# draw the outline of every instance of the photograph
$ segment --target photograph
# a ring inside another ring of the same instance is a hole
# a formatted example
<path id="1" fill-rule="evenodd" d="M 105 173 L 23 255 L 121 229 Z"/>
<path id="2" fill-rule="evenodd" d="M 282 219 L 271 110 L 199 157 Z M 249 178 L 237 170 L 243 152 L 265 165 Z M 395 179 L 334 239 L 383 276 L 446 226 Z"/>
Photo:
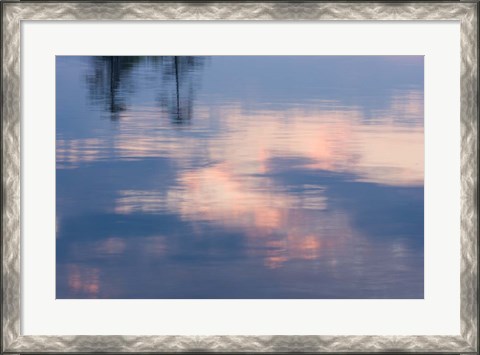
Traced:
<path id="1" fill-rule="evenodd" d="M 424 299 L 424 55 L 274 56 L 55 56 L 55 151 L 56 299 Z"/>

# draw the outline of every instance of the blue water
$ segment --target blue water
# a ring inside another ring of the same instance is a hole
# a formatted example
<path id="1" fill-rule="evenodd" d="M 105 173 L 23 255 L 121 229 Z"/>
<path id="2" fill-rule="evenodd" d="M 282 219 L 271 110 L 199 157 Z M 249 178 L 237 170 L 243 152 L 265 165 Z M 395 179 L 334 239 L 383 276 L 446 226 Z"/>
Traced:
<path id="1" fill-rule="evenodd" d="M 258 298 L 262 299 L 335 298 L 424 298 L 424 201 L 423 56 L 259 56 L 169 57 L 58 57 L 56 61 L 56 298 Z"/>

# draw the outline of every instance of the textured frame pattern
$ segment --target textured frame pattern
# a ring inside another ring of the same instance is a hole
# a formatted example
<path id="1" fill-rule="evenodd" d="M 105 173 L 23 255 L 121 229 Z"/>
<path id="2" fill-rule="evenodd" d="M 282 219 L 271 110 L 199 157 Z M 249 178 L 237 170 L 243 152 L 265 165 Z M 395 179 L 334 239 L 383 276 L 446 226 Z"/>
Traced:
<path id="1" fill-rule="evenodd" d="M 477 52 L 478 31 L 477 26 L 477 3 L 393 3 L 387 4 L 363 3 L 237 3 L 73 3 L 29 3 L 11 2 L 2 4 L 3 55 L 2 150 L 2 187 L 3 191 L 2 212 L 2 353 L 95 352 L 137 352 L 152 353 L 208 351 L 213 352 L 393 352 L 478 353 L 478 301 L 477 297 L 478 259 L 477 159 L 478 129 L 477 85 L 478 81 Z M 461 336 L 222 336 L 22 336 L 20 330 L 20 108 L 20 20 L 174 20 L 458 20 L 461 24 L 461 232 Z"/>

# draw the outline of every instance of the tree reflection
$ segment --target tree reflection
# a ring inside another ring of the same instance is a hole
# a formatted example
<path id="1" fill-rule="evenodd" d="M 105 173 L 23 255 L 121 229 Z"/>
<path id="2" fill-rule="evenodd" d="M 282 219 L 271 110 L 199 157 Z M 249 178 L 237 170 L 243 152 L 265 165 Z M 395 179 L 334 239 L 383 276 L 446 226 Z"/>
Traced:
<path id="1" fill-rule="evenodd" d="M 109 57 L 94 57 L 92 61 L 91 70 L 87 73 L 86 78 L 89 94 L 89 98 L 94 105 L 105 111 L 110 113 L 111 120 L 118 120 L 120 112 L 127 110 L 128 94 L 131 90 L 132 84 L 129 73 L 141 61 L 141 57 L 125 57 L 111 56 Z"/>
<path id="2" fill-rule="evenodd" d="M 147 90 L 154 90 L 156 99 L 160 106 L 162 112 L 176 125 L 181 125 L 190 122 L 193 112 L 193 106 L 195 93 L 199 86 L 199 76 L 200 70 L 205 64 L 205 57 L 161 56 L 152 57 L 140 56 L 109 56 L 107 57 L 97 57 L 93 58 L 90 69 L 86 76 L 90 100 L 93 106 L 110 114 L 110 119 L 114 121 L 119 119 L 121 112 L 128 110 L 131 105 L 130 98 L 135 93 Z M 154 77 L 148 78 L 154 82 L 153 88 L 147 84 L 141 76 L 141 64 L 154 67 L 153 73 Z"/>
<path id="3" fill-rule="evenodd" d="M 161 68 L 162 70 L 162 85 L 158 99 L 161 108 L 170 119 L 172 123 L 180 125 L 188 123 L 192 117 L 195 92 L 198 90 L 200 81 L 199 74 L 206 61 L 206 57 L 194 57 L 174 56 L 172 57 L 163 57 Z"/>

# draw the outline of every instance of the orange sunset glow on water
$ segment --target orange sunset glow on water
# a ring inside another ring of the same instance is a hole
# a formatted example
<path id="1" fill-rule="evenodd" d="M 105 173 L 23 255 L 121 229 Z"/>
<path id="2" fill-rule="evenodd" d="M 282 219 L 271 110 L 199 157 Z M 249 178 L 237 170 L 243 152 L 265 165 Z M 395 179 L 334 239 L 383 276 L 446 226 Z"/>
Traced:
<path id="1" fill-rule="evenodd" d="M 329 56 L 219 57 L 57 57 L 57 132 L 56 137 L 57 191 L 57 298 L 259 299 L 392 298 L 423 298 L 423 215 L 424 147 L 423 56 Z"/>

